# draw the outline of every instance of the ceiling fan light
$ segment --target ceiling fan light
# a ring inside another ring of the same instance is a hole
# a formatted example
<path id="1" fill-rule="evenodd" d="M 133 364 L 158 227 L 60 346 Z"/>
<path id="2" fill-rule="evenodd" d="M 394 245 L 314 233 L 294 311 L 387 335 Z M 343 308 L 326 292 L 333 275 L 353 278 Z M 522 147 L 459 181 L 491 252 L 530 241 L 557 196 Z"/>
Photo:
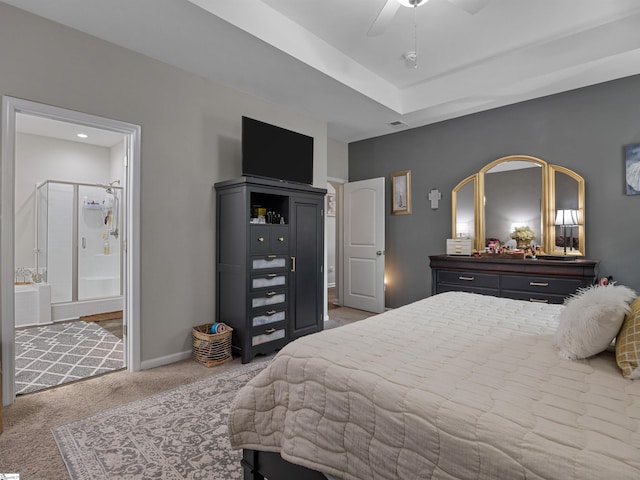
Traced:
<path id="1" fill-rule="evenodd" d="M 407 7 L 416 7 L 421 5 L 427 3 L 428 0 L 397 0 L 400 5 Z"/>

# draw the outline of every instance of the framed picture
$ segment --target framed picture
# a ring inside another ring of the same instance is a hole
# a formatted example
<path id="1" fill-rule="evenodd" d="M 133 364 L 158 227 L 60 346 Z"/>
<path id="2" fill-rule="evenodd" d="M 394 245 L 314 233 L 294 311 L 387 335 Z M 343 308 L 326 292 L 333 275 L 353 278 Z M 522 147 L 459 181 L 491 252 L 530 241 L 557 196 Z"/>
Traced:
<path id="1" fill-rule="evenodd" d="M 330 217 L 335 217 L 336 215 L 336 198 L 335 194 L 327 194 L 327 216 Z"/>
<path id="2" fill-rule="evenodd" d="M 411 170 L 406 170 L 404 171 L 396 172 L 391 174 L 392 200 L 392 214 L 396 215 L 399 214 L 411 214 Z"/>
<path id="3" fill-rule="evenodd" d="M 624 147 L 625 155 L 625 163 L 626 195 L 640 195 L 640 143 L 636 144 L 631 144 Z"/>

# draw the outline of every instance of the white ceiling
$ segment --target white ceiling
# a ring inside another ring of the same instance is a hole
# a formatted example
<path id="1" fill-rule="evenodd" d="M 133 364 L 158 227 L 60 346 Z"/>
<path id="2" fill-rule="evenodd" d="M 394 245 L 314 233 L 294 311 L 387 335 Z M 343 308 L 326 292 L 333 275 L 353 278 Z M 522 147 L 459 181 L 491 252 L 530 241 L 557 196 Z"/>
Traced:
<path id="1" fill-rule="evenodd" d="M 97 146 L 108 148 L 115 146 L 124 140 L 124 134 L 101 129 L 78 125 L 71 123 L 28 114 L 16 113 L 16 132 L 48 137 Z M 87 136 L 85 138 L 78 137 L 79 133 Z"/>
<path id="2" fill-rule="evenodd" d="M 327 123 L 329 137 L 348 142 L 397 131 L 388 124 L 397 120 L 412 128 L 463 115 L 640 73 L 640 0 L 491 0 L 483 10 L 471 15 L 447 0 L 431 0 L 416 9 L 401 7 L 382 34 L 373 37 L 366 33 L 387 0 L 108 0 L 55 0 L 2 0 L 8 3 L 183 69 L 302 112 Z M 418 69 L 406 62 L 402 55 L 414 49 L 414 13 L 416 25 Z"/>

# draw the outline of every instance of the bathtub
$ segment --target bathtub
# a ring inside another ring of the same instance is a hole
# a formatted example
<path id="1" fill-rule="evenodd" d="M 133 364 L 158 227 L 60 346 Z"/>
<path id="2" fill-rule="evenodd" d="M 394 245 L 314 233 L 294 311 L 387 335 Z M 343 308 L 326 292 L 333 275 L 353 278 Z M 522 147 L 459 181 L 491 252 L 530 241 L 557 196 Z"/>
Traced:
<path id="1" fill-rule="evenodd" d="M 52 323 L 51 312 L 51 293 L 50 284 L 41 283 L 37 284 L 15 285 L 15 328 L 48 324 Z"/>

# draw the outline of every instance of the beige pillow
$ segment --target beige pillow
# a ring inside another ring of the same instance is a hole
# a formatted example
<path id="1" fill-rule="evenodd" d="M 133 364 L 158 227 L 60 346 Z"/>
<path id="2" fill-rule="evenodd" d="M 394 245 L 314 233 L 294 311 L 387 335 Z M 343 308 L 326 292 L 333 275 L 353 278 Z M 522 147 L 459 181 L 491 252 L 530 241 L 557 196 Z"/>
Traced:
<path id="1" fill-rule="evenodd" d="M 616 352 L 616 360 L 618 365 L 622 371 L 623 377 L 631 379 L 640 379 L 640 298 L 638 298 L 630 305 L 630 310 L 626 315 L 622 326 L 616 338 L 615 348 Z"/>

